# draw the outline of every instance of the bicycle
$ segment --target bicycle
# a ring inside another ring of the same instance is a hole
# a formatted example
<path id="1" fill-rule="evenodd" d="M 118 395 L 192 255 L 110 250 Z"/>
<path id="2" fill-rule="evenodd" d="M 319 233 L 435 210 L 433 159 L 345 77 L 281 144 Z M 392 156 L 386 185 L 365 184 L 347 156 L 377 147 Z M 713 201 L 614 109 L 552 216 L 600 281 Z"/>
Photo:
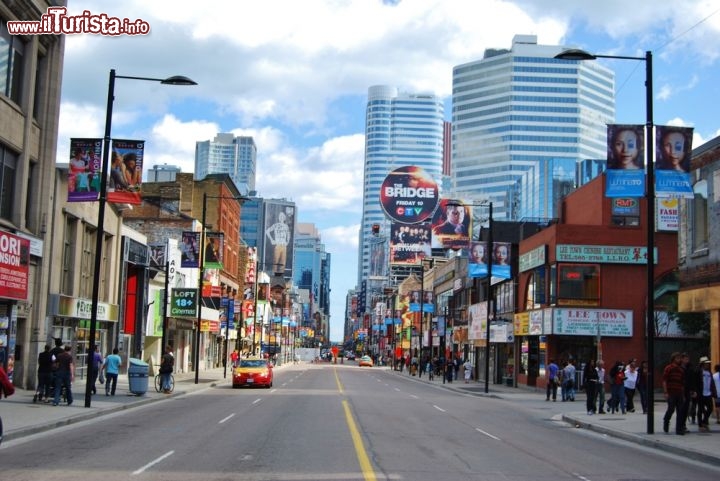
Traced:
<path id="1" fill-rule="evenodd" d="M 154 381 L 155 389 L 157 393 L 163 392 L 162 385 L 162 375 L 158 373 L 155 377 Z M 174 390 L 175 383 L 173 374 L 171 372 L 170 376 L 169 385 L 169 391 L 171 394 Z"/>

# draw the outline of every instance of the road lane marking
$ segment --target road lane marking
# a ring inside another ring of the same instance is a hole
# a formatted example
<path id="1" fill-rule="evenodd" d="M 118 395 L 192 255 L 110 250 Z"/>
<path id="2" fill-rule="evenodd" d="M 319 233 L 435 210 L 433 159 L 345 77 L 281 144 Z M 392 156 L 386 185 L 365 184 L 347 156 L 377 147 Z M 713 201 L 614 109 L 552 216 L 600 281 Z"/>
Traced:
<path id="1" fill-rule="evenodd" d="M 347 400 L 343 400 L 342 403 L 345 413 L 347 422 L 351 435 L 358 460 L 363 476 L 366 481 L 375 481 L 376 477 L 366 451 L 365 450 L 361 436 L 356 426 Z"/>
<path id="2" fill-rule="evenodd" d="M 434 408 L 442 412 L 446 412 L 445 410 L 436 405 L 433 405 Z"/>
<path id="3" fill-rule="evenodd" d="M 160 462 L 166 458 L 174 454 L 174 450 L 166 453 L 153 461 L 149 463 L 137 470 L 131 473 L 133 475 L 137 475 L 141 474 L 148 469 L 154 465 Z"/>
<path id="4" fill-rule="evenodd" d="M 256 404 L 260 402 L 261 400 L 261 398 L 259 398 L 255 400 L 251 403 L 253 404 Z"/>
<path id="5" fill-rule="evenodd" d="M 474 428 L 477 429 L 475 430 L 485 435 L 486 436 L 498 441 L 501 439 L 489 433 L 478 428 Z"/>
<path id="6" fill-rule="evenodd" d="M 337 386 L 340 394 L 343 394 L 344 391 L 343 386 L 339 378 L 337 368 L 334 368 L 334 373 Z"/>
<path id="7" fill-rule="evenodd" d="M 219 424 L 223 424 L 224 423 L 230 419 L 235 416 L 235 413 L 233 413 L 219 421 Z"/>
<path id="8" fill-rule="evenodd" d="M 412 394 L 409 396 L 415 399 L 418 399 L 419 397 L 417 395 Z"/>

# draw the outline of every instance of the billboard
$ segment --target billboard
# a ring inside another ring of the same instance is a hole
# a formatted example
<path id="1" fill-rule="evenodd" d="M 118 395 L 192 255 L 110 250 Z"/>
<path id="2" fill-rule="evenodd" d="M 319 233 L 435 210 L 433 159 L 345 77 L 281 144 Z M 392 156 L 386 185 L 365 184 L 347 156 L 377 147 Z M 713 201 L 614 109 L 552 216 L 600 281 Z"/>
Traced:
<path id="1" fill-rule="evenodd" d="M 97 201 L 99 197 L 100 185 L 100 178 L 102 167 L 101 155 L 102 145 L 102 139 L 84 139 L 72 138 L 70 141 L 70 156 L 68 178 L 68 202 Z"/>
<path id="2" fill-rule="evenodd" d="M 131 204 L 142 204 L 141 191 L 144 150 L 144 140 L 123 140 L 113 139 L 112 146 L 110 172 L 110 179 L 108 185 L 107 198 L 108 202 Z"/>
<path id="3" fill-rule="evenodd" d="M 692 145 L 693 128 L 684 127 L 656 126 L 656 153 L 655 192 L 657 197 L 679 197 L 692 199 L 694 196 L 689 172 L 690 168 L 690 160 Z"/>
<path id="4" fill-rule="evenodd" d="M 470 236 L 472 229 L 472 211 L 471 207 L 460 200 L 454 199 L 441 199 L 439 205 L 432 218 L 432 248 L 452 249 L 456 250 L 467 247 L 470 240 Z"/>
<path id="5" fill-rule="evenodd" d="M 295 221 L 295 205 L 272 202 L 265 202 L 264 207 L 265 231 L 262 270 L 271 270 L 272 273 L 286 277 L 291 277 L 293 257 L 293 253 Z"/>
<path id="6" fill-rule="evenodd" d="M 390 265 L 420 265 L 423 258 L 431 256 L 431 246 L 430 242 L 431 232 L 429 223 L 422 223 L 413 225 L 409 225 L 398 223 L 392 223 L 391 228 L 390 251 Z"/>
<path id="7" fill-rule="evenodd" d="M 645 175 L 644 166 L 645 152 L 643 147 L 645 144 L 644 129 L 642 125 L 622 125 L 608 124 L 607 129 L 607 150 L 606 197 L 644 197 L 645 185 Z"/>
<path id="8" fill-rule="evenodd" d="M 380 193 L 380 203 L 386 215 L 395 222 L 406 224 L 414 224 L 422 222 L 428 219 L 438 206 L 439 196 L 437 184 L 423 168 L 415 166 L 404 166 L 389 173 L 382 183 Z"/>

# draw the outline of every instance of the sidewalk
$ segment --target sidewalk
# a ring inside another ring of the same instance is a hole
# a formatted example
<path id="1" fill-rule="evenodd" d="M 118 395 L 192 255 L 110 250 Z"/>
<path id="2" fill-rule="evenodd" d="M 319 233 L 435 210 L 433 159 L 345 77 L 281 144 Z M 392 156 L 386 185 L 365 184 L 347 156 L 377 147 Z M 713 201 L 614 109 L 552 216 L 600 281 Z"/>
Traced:
<path id="1" fill-rule="evenodd" d="M 195 384 L 195 373 L 174 373 L 175 383 L 174 393 L 168 395 L 155 392 L 153 375 L 148 378 L 147 392 L 140 396 L 130 393 L 128 374 L 119 375 L 115 396 L 105 396 L 104 388 L 98 383 L 97 394 L 92 396 L 90 408 L 85 408 L 85 379 L 77 380 L 73 385 L 73 403 L 70 407 L 63 403 L 58 406 L 41 402 L 33 403 L 34 392 L 16 388 L 15 392 L 11 397 L 0 399 L 0 415 L 2 419 L 4 431 L 3 441 L 7 441 L 34 434 L 58 427 L 71 424 L 144 404 L 226 383 L 232 383 L 232 369 L 228 367 L 226 380 L 223 367 L 206 370 L 200 370 L 198 384 Z"/>
<path id="2" fill-rule="evenodd" d="M 576 402 L 561 402 L 559 391 L 557 402 L 545 402 L 545 388 L 515 387 L 491 383 L 486 394 L 484 381 L 471 381 L 467 384 L 461 379 L 449 383 L 436 376 L 433 381 L 428 381 L 426 374 L 421 378 L 410 376 L 407 372 L 391 371 L 419 382 L 430 382 L 434 385 L 457 392 L 480 397 L 493 397 L 524 405 L 528 408 L 549 411 L 553 416 L 557 415 L 564 421 L 578 428 L 588 429 L 603 434 L 667 452 L 715 465 L 720 466 L 720 424 L 716 423 L 715 416 L 711 417 L 709 424 L 710 433 L 699 433 L 697 425 L 688 423 L 689 433 L 683 436 L 675 435 L 675 416 L 671 419 L 669 435 L 663 432 L 663 418 L 666 408 L 662 393 L 656 393 L 653 414 L 653 434 L 647 434 L 647 416 L 640 413 L 588 415 L 586 408 L 586 398 L 584 392 L 577 392 Z M 639 406 L 639 396 L 636 396 L 636 406 Z"/>

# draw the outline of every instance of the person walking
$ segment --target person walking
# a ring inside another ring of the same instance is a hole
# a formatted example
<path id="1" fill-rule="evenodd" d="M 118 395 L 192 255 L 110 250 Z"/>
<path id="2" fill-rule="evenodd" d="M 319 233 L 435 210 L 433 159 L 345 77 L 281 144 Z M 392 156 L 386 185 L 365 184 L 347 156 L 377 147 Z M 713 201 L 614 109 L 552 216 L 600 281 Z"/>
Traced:
<path id="1" fill-rule="evenodd" d="M 103 362 L 102 356 L 99 351 L 99 346 L 95 345 L 95 349 L 92 355 L 92 362 L 91 366 L 92 370 L 92 393 L 93 395 L 97 393 L 96 385 L 100 372 Z"/>
<path id="2" fill-rule="evenodd" d="M 472 373 L 472 369 L 473 367 L 471 362 L 470 362 L 468 358 L 464 363 L 463 365 L 464 371 L 464 380 L 466 384 L 470 381 Z"/>
<path id="3" fill-rule="evenodd" d="M 550 401 L 550 397 L 552 392 L 552 399 L 554 403 L 557 397 L 558 377 L 559 368 L 554 359 L 550 359 L 547 368 L 546 401 Z"/>
<path id="4" fill-rule="evenodd" d="M 622 414 L 626 414 L 625 388 L 624 387 L 625 374 L 623 362 L 618 359 L 610 371 L 609 376 L 611 387 L 611 398 L 609 403 L 610 411 L 613 414 L 619 410 L 621 410 Z"/>
<path id="5" fill-rule="evenodd" d="M 55 372 L 54 391 L 54 397 L 53 406 L 58 406 L 60 401 L 61 394 L 63 387 L 65 390 L 65 394 L 68 406 L 72 405 L 73 401 L 72 388 L 72 383 L 74 380 L 75 372 L 73 358 L 70 345 L 65 345 L 64 351 L 56 356 L 57 368 Z"/>
<path id="6" fill-rule="evenodd" d="M 636 391 L 639 392 L 642 411 L 643 414 L 647 414 L 648 408 L 648 365 L 647 361 L 641 361 L 637 372 L 637 376 Z"/>
<path id="7" fill-rule="evenodd" d="M 683 416 L 683 407 L 685 392 L 685 385 L 684 381 L 685 375 L 685 371 L 682 366 L 683 358 L 679 352 L 672 353 L 670 363 L 664 367 L 662 379 L 663 393 L 667 403 L 667 408 L 663 418 L 663 432 L 669 433 L 669 423 L 674 413 L 676 417 L 676 435 L 685 435 L 685 428 Z"/>
<path id="8" fill-rule="evenodd" d="M 624 372 L 625 377 L 623 382 L 625 397 L 625 407 L 628 412 L 633 413 L 635 412 L 634 401 L 634 397 L 636 389 L 638 374 L 635 358 L 629 360 Z"/>
<path id="9" fill-rule="evenodd" d="M 170 394 L 172 392 L 170 388 L 170 377 L 174 369 L 174 357 L 172 353 L 172 346 L 168 345 L 165 348 L 165 354 L 163 355 L 160 367 L 159 372 L 161 376 L 161 380 L 162 392 L 166 394 Z"/>
<path id="10" fill-rule="evenodd" d="M 715 405 L 715 412 L 716 420 L 717 424 L 720 424 L 720 364 L 716 364 L 714 367 L 713 379 L 716 391 L 718 393 L 714 401 Z"/>
<path id="11" fill-rule="evenodd" d="M 605 386 L 607 381 L 605 366 L 603 359 L 598 359 L 597 363 L 598 381 L 597 385 L 598 413 L 601 414 L 605 414 L 605 403 L 606 399 L 605 394 L 606 394 L 606 390 Z"/>
<path id="12" fill-rule="evenodd" d="M 53 381 L 53 375 L 52 368 L 53 364 L 50 344 L 46 344 L 43 352 L 39 353 L 38 358 L 38 365 L 37 378 L 38 376 L 37 398 L 38 402 L 50 402 L 49 400 L 50 392 Z"/>
<path id="13" fill-rule="evenodd" d="M 696 372 L 694 367 L 690 362 L 690 356 L 684 352 L 681 355 L 682 361 L 681 365 L 685 371 L 684 380 L 684 399 L 682 407 L 683 430 L 688 434 L 687 422 L 688 418 L 690 419 L 692 424 L 695 424 L 697 409 L 696 376 Z"/>
<path id="14" fill-rule="evenodd" d="M 711 362 L 708 357 L 704 356 L 699 359 L 700 368 L 696 377 L 697 386 L 696 388 L 698 409 L 697 413 L 698 427 L 700 432 L 709 432 L 709 420 L 714 409 L 715 398 L 717 400 L 718 393 L 715 386 L 711 371 Z"/>
<path id="15" fill-rule="evenodd" d="M 588 415 L 593 415 L 596 411 L 595 399 L 598 387 L 599 380 L 599 376 L 593 359 L 590 359 L 585 365 L 583 372 L 583 376 L 586 394 L 586 406 Z"/>
<path id="16" fill-rule="evenodd" d="M 576 369 L 572 360 L 568 360 L 566 364 L 563 368 L 562 379 L 562 401 L 575 401 L 575 379 Z"/>
<path id="17" fill-rule="evenodd" d="M 105 390 L 106 396 L 115 395 L 119 371 L 122 360 L 118 353 L 119 353 L 118 348 L 114 348 L 111 355 L 107 356 L 103 365 L 103 369 L 105 374 Z"/>

